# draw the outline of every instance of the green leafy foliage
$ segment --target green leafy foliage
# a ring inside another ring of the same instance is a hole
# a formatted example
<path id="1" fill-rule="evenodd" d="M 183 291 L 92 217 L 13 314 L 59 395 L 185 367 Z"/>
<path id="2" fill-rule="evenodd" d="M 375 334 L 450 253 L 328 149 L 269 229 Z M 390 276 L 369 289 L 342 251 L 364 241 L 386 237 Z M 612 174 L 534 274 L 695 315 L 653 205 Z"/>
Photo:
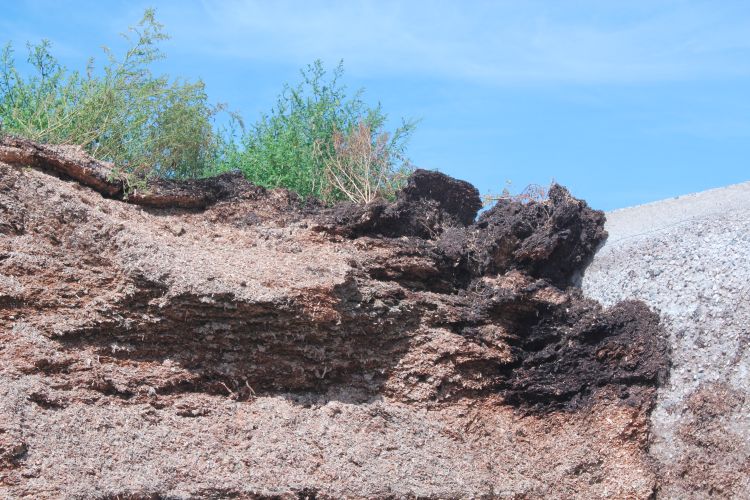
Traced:
<path id="1" fill-rule="evenodd" d="M 15 134 L 42 142 L 81 145 L 97 158 L 113 162 L 132 186 L 151 176 L 174 178 L 203 177 L 239 168 L 250 181 L 269 188 L 284 187 L 303 195 L 331 202 L 346 199 L 366 202 L 378 196 L 392 196 L 411 168 L 404 150 L 416 123 L 407 120 L 391 134 L 385 131 L 386 116 L 380 106 L 369 107 L 362 98 L 362 89 L 349 96 L 341 83 L 343 64 L 328 73 L 318 60 L 301 71 L 302 80 L 294 86 L 285 85 L 272 110 L 246 129 L 240 117 L 232 113 L 227 127 L 217 127 L 214 118 L 226 108 L 210 104 L 202 81 L 190 82 L 152 74 L 153 64 L 164 57 L 158 44 L 168 38 L 151 8 L 137 25 L 124 35 L 129 45 L 121 58 L 105 47 L 106 64 L 97 69 L 92 58 L 84 74 L 66 69 L 52 56 L 50 41 L 28 46 L 28 71 L 19 70 L 10 43 L 0 52 L 0 132 Z"/>
<path id="2" fill-rule="evenodd" d="M 221 169 L 239 168 L 251 182 L 267 187 L 286 187 L 304 196 L 312 196 L 328 202 L 351 198 L 330 176 L 330 164 L 342 150 L 340 142 L 338 151 L 336 143 L 342 135 L 356 137 L 362 125 L 367 130 L 370 144 L 379 151 L 385 148 L 386 155 L 380 155 L 377 160 L 387 159 L 388 172 L 408 170 L 409 166 L 404 154 L 407 140 L 414 128 L 414 122 L 405 122 L 391 134 L 386 134 L 383 129 L 387 118 L 380 106 L 370 107 L 362 100 L 362 89 L 347 97 L 346 88 L 340 82 L 344 67 L 341 63 L 328 75 L 321 61 L 316 61 L 301 71 L 301 82 L 294 87 L 286 84 L 270 114 L 264 115 L 257 122 L 242 134 L 238 142 L 225 155 Z M 374 180 L 372 185 L 384 185 Z M 378 174 L 384 172 L 381 164 Z M 388 137 L 384 144 L 383 136 Z"/>
<path id="3" fill-rule="evenodd" d="M 12 46 L 7 44 L 0 55 L 0 119 L 3 132 L 21 135 L 42 142 L 82 145 L 96 157 L 113 162 L 122 172 L 171 177 L 194 177 L 203 175 L 207 164 L 215 155 L 217 139 L 214 133 L 212 119 L 219 108 L 209 105 L 203 82 L 170 81 L 167 76 L 154 76 L 149 67 L 163 56 L 157 44 L 168 38 L 161 25 L 155 19 L 153 10 L 147 10 L 142 20 L 125 35 L 129 45 L 121 59 L 105 47 L 107 63 L 97 72 L 92 58 L 85 74 L 64 69 L 51 54 L 49 40 L 36 45 L 28 44 L 28 61 L 31 71 L 29 76 L 23 76 L 17 67 Z"/>

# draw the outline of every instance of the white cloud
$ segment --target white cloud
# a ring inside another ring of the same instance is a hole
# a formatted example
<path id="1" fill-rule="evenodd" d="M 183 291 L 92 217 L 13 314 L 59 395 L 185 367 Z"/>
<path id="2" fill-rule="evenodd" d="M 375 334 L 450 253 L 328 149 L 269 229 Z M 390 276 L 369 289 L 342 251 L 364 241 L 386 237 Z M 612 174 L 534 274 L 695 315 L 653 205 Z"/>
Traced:
<path id="1" fill-rule="evenodd" d="M 301 65 L 319 57 L 330 62 L 344 58 L 348 71 L 362 77 L 390 74 L 457 78 L 483 84 L 586 83 L 631 83 L 750 75 L 750 8 L 743 2 L 636 1 L 632 2 L 490 2 L 300 1 L 204 0 L 201 13 L 175 6 L 164 11 L 171 19 L 165 20 L 180 46 L 188 40 L 186 49 L 232 60 L 247 59 Z"/>

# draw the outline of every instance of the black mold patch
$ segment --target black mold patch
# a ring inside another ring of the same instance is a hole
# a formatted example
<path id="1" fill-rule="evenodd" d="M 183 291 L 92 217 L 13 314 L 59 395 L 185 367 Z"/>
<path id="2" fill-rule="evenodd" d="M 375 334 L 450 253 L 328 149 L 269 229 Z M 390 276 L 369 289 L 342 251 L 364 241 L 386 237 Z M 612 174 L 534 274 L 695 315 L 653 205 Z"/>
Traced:
<path id="1" fill-rule="evenodd" d="M 453 368 L 460 376 L 451 375 L 440 384 L 443 399 L 476 398 L 491 394 L 502 394 L 506 403 L 530 412 L 544 412 L 554 410 L 575 410 L 592 402 L 602 389 L 634 404 L 649 403 L 655 398 L 653 389 L 666 382 L 669 366 L 669 351 L 667 339 L 656 314 L 640 301 L 627 301 L 605 310 L 595 301 L 583 297 L 578 289 L 563 291 L 543 280 L 527 281 L 512 286 L 507 283 L 523 279 L 520 273 L 514 272 L 499 283 L 475 281 L 451 301 L 452 313 L 448 316 L 435 316 L 430 326 L 449 329 L 480 348 L 508 348 L 511 354 L 502 360 L 469 357 L 467 352 L 461 351 L 462 363 L 455 363 Z M 470 383 L 477 380 L 482 380 L 480 388 Z"/>
<path id="2" fill-rule="evenodd" d="M 659 318 L 641 302 L 627 300 L 605 311 L 591 302 L 587 301 L 569 308 L 557 310 L 529 329 L 528 334 L 518 345 L 519 366 L 514 369 L 508 379 L 501 384 L 501 391 L 509 403 L 536 409 L 578 406 L 602 387 L 615 388 L 622 397 L 630 397 L 629 387 L 656 387 L 665 381 L 668 373 L 668 345 L 659 323 Z"/>
<path id="3" fill-rule="evenodd" d="M 464 227 L 472 223 L 482 205 L 478 190 L 467 182 L 454 179 L 441 173 L 419 169 L 415 171 L 409 179 L 407 185 L 398 193 L 395 203 L 380 199 L 366 205 L 351 203 L 341 203 L 329 211 L 320 215 L 320 230 L 352 238 L 373 235 L 389 237 L 414 236 L 426 239 L 434 239 L 450 227 Z"/>
<path id="4" fill-rule="evenodd" d="M 556 185 L 551 188 L 548 201 L 524 203 L 510 200 L 501 200 L 492 208 L 483 214 L 476 223 L 467 228 L 455 228 L 445 232 L 437 243 L 438 248 L 464 272 L 473 277 L 498 274 L 514 269 L 521 270 L 536 278 L 544 278 L 557 286 L 565 288 L 570 284 L 575 273 L 592 257 L 598 246 L 607 236 L 603 228 L 605 219 L 604 213 L 590 208 L 584 201 L 573 198 L 564 187 Z"/>

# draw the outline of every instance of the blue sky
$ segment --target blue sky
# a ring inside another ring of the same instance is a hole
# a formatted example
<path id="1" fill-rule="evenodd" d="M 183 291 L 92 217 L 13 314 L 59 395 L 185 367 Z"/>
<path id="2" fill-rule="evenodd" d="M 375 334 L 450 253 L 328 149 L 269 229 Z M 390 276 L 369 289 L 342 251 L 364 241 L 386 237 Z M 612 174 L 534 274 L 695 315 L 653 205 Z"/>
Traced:
<path id="1" fill-rule="evenodd" d="M 380 101 L 396 126 L 402 116 L 422 119 L 408 150 L 415 165 L 439 170 L 474 183 L 483 193 L 502 190 L 508 180 L 516 192 L 530 183 L 546 184 L 555 179 L 597 208 L 614 209 L 750 179 L 750 2 L 744 0 L 502 1 L 265 1 L 0 1 L 0 41 L 13 40 L 20 54 L 26 40 L 51 39 L 54 52 L 70 68 L 83 68 L 89 55 L 101 56 L 100 46 L 121 47 L 119 33 L 138 21 L 144 9 L 152 5 L 173 38 L 163 46 L 169 57 L 159 67 L 170 74 L 205 79 L 212 100 L 226 102 L 249 122 L 270 108 L 284 82 L 296 82 L 299 68 L 319 57 L 331 67 L 343 58 L 348 88 L 365 87 L 367 101 Z"/>

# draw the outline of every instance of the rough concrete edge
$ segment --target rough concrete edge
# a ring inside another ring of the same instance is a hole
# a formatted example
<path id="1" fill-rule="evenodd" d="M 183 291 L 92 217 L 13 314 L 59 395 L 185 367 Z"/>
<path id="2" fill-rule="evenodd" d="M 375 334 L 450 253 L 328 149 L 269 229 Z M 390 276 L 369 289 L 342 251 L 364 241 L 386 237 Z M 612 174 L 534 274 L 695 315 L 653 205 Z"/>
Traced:
<path id="1" fill-rule="evenodd" d="M 661 204 L 668 201 L 673 202 L 683 201 L 684 202 L 691 201 L 690 198 L 700 198 L 707 196 L 714 195 L 721 191 L 732 190 L 741 190 L 746 189 L 750 190 L 750 180 L 740 182 L 708 189 L 706 190 L 683 194 L 672 197 L 664 198 L 641 204 L 633 205 L 610 210 L 605 212 L 607 215 L 614 214 L 618 214 L 622 212 L 630 211 L 636 209 L 649 207 Z"/>

